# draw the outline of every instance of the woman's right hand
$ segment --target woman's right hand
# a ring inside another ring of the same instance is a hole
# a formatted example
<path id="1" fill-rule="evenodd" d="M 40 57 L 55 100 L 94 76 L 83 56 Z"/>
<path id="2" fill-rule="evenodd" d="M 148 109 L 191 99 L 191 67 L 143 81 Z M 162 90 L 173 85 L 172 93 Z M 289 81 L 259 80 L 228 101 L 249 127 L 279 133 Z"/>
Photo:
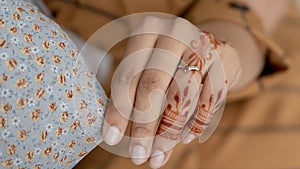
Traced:
<path id="1" fill-rule="evenodd" d="M 187 143 L 198 137 L 204 132 L 217 110 L 225 99 L 228 89 L 238 82 L 239 76 L 241 72 L 241 66 L 238 55 L 233 47 L 217 41 L 211 34 L 202 31 L 189 22 L 181 18 L 177 18 L 172 20 L 153 17 L 147 17 L 133 33 L 135 35 L 130 38 L 122 61 L 115 72 L 112 83 L 111 94 L 111 98 L 106 112 L 103 130 L 104 140 L 108 145 L 115 145 L 120 141 L 124 134 L 130 120 L 132 121 L 130 128 L 130 137 L 129 152 L 134 163 L 138 165 L 143 163 L 149 159 L 151 167 L 158 168 L 167 162 L 175 145 L 180 141 Z"/>

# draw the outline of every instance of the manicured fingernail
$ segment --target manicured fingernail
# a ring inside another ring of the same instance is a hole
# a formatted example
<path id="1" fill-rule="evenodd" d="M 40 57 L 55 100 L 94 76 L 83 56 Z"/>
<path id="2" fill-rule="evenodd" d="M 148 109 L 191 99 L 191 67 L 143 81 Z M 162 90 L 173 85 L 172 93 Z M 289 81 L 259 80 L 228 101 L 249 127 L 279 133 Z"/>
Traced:
<path id="1" fill-rule="evenodd" d="M 118 143 L 120 136 L 120 131 L 116 126 L 113 126 L 109 127 L 109 128 L 104 137 L 104 141 L 108 144 L 110 145 L 114 145 Z"/>
<path id="2" fill-rule="evenodd" d="M 165 157 L 164 153 L 162 151 L 158 150 L 154 150 L 150 159 L 149 164 L 150 162 L 150 167 L 154 169 L 160 168 L 163 164 Z"/>
<path id="3" fill-rule="evenodd" d="M 146 150 L 144 146 L 138 145 L 134 145 L 132 149 L 131 156 L 132 161 L 135 165 L 139 165 L 144 163 L 147 159 L 146 158 Z"/>
<path id="4" fill-rule="evenodd" d="M 184 138 L 182 141 L 183 144 L 188 144 L 195 139 L 195 135 L 193 134 L 189 134 L 185 137 Z"/>

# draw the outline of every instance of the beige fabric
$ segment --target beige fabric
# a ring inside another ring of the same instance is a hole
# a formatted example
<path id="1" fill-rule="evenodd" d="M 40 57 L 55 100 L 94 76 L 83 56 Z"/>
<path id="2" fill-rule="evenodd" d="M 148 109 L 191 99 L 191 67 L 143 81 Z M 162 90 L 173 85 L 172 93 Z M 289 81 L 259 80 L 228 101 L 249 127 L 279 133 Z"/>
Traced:
<path id="1" fill-rule="evenodd" d="M 101 0 L 101 3 L 97 0 L 44 0 L 47 4 L 50 9 L 54 12 L 56 21 L 60 24 L 76 32 L 80 35 L 85 39 L 88 39 L 91 35 L 105 24 L 113 20 L 126 15 L 139 12 L 162 12 L 171 14 L 176 15 L 181 15 L 185 10 L 191 4 L 193 0 L 152 0 L 142 0 L 144 1 L 136 0 Z"/>

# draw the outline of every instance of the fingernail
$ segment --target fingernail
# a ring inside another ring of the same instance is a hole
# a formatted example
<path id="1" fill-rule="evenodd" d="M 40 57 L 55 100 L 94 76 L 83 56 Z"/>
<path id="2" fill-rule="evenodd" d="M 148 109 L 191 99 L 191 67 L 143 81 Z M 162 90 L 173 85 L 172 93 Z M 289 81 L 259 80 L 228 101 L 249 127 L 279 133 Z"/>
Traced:
<path id="1" fill-rule="evenodd" d="M 195 135 L 193 134 L 189 134 L 185 137 L 184 138 L 182 141 L 183 144 L 188 144 L 195 139 Z"/>
<path id="2" fill-rule="evenodd" d="M 132 149 L 131 156 L 132 161 L 135 165 L 139 165 L 144 163 L 146 160 L 146 150 L 144 146 L 138 145 L 134 145 Z"/>
<path id="3" fill-rule="evenodd" d="M 150 159 L 149 164 L 150 162 L 150 167 L 154 169 L 160 168 L 162 165 L 164 161 L 165 157 L 164 153 L 162 151 L 158 150 L 154 150 L 152 154 L 152 157 Z"/>
<path id="4" fill-rule="evenodd" d="M 114 145 L 118 143 L 120 136 L 120 131 L 116 126 L 113 126 L 109 127 L 109 128 L 104 137 L 104 141 L 108 144 L 110 145 Z"/>

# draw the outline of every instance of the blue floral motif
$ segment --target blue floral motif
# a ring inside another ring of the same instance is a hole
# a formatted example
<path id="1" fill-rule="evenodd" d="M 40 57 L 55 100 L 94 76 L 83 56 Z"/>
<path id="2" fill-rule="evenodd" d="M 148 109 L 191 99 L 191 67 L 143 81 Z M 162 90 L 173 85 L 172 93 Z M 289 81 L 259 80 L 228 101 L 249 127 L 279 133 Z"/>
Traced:
<path id="1" fill-rule="evenodd" d="M 22 2 L 10 0 L 0 0 L 0 122 L 0 168 L 71 168 L 75 165 L 96 146 L 102 141 L 101 128 L 107 103 L 107 99 L 102 88 L 92 73 L 90 73 L 79 51 L 67 35 L 63 32 L 59 26 L 44 15 L 39 12 L 37 8 L 30 4 Z"/>

